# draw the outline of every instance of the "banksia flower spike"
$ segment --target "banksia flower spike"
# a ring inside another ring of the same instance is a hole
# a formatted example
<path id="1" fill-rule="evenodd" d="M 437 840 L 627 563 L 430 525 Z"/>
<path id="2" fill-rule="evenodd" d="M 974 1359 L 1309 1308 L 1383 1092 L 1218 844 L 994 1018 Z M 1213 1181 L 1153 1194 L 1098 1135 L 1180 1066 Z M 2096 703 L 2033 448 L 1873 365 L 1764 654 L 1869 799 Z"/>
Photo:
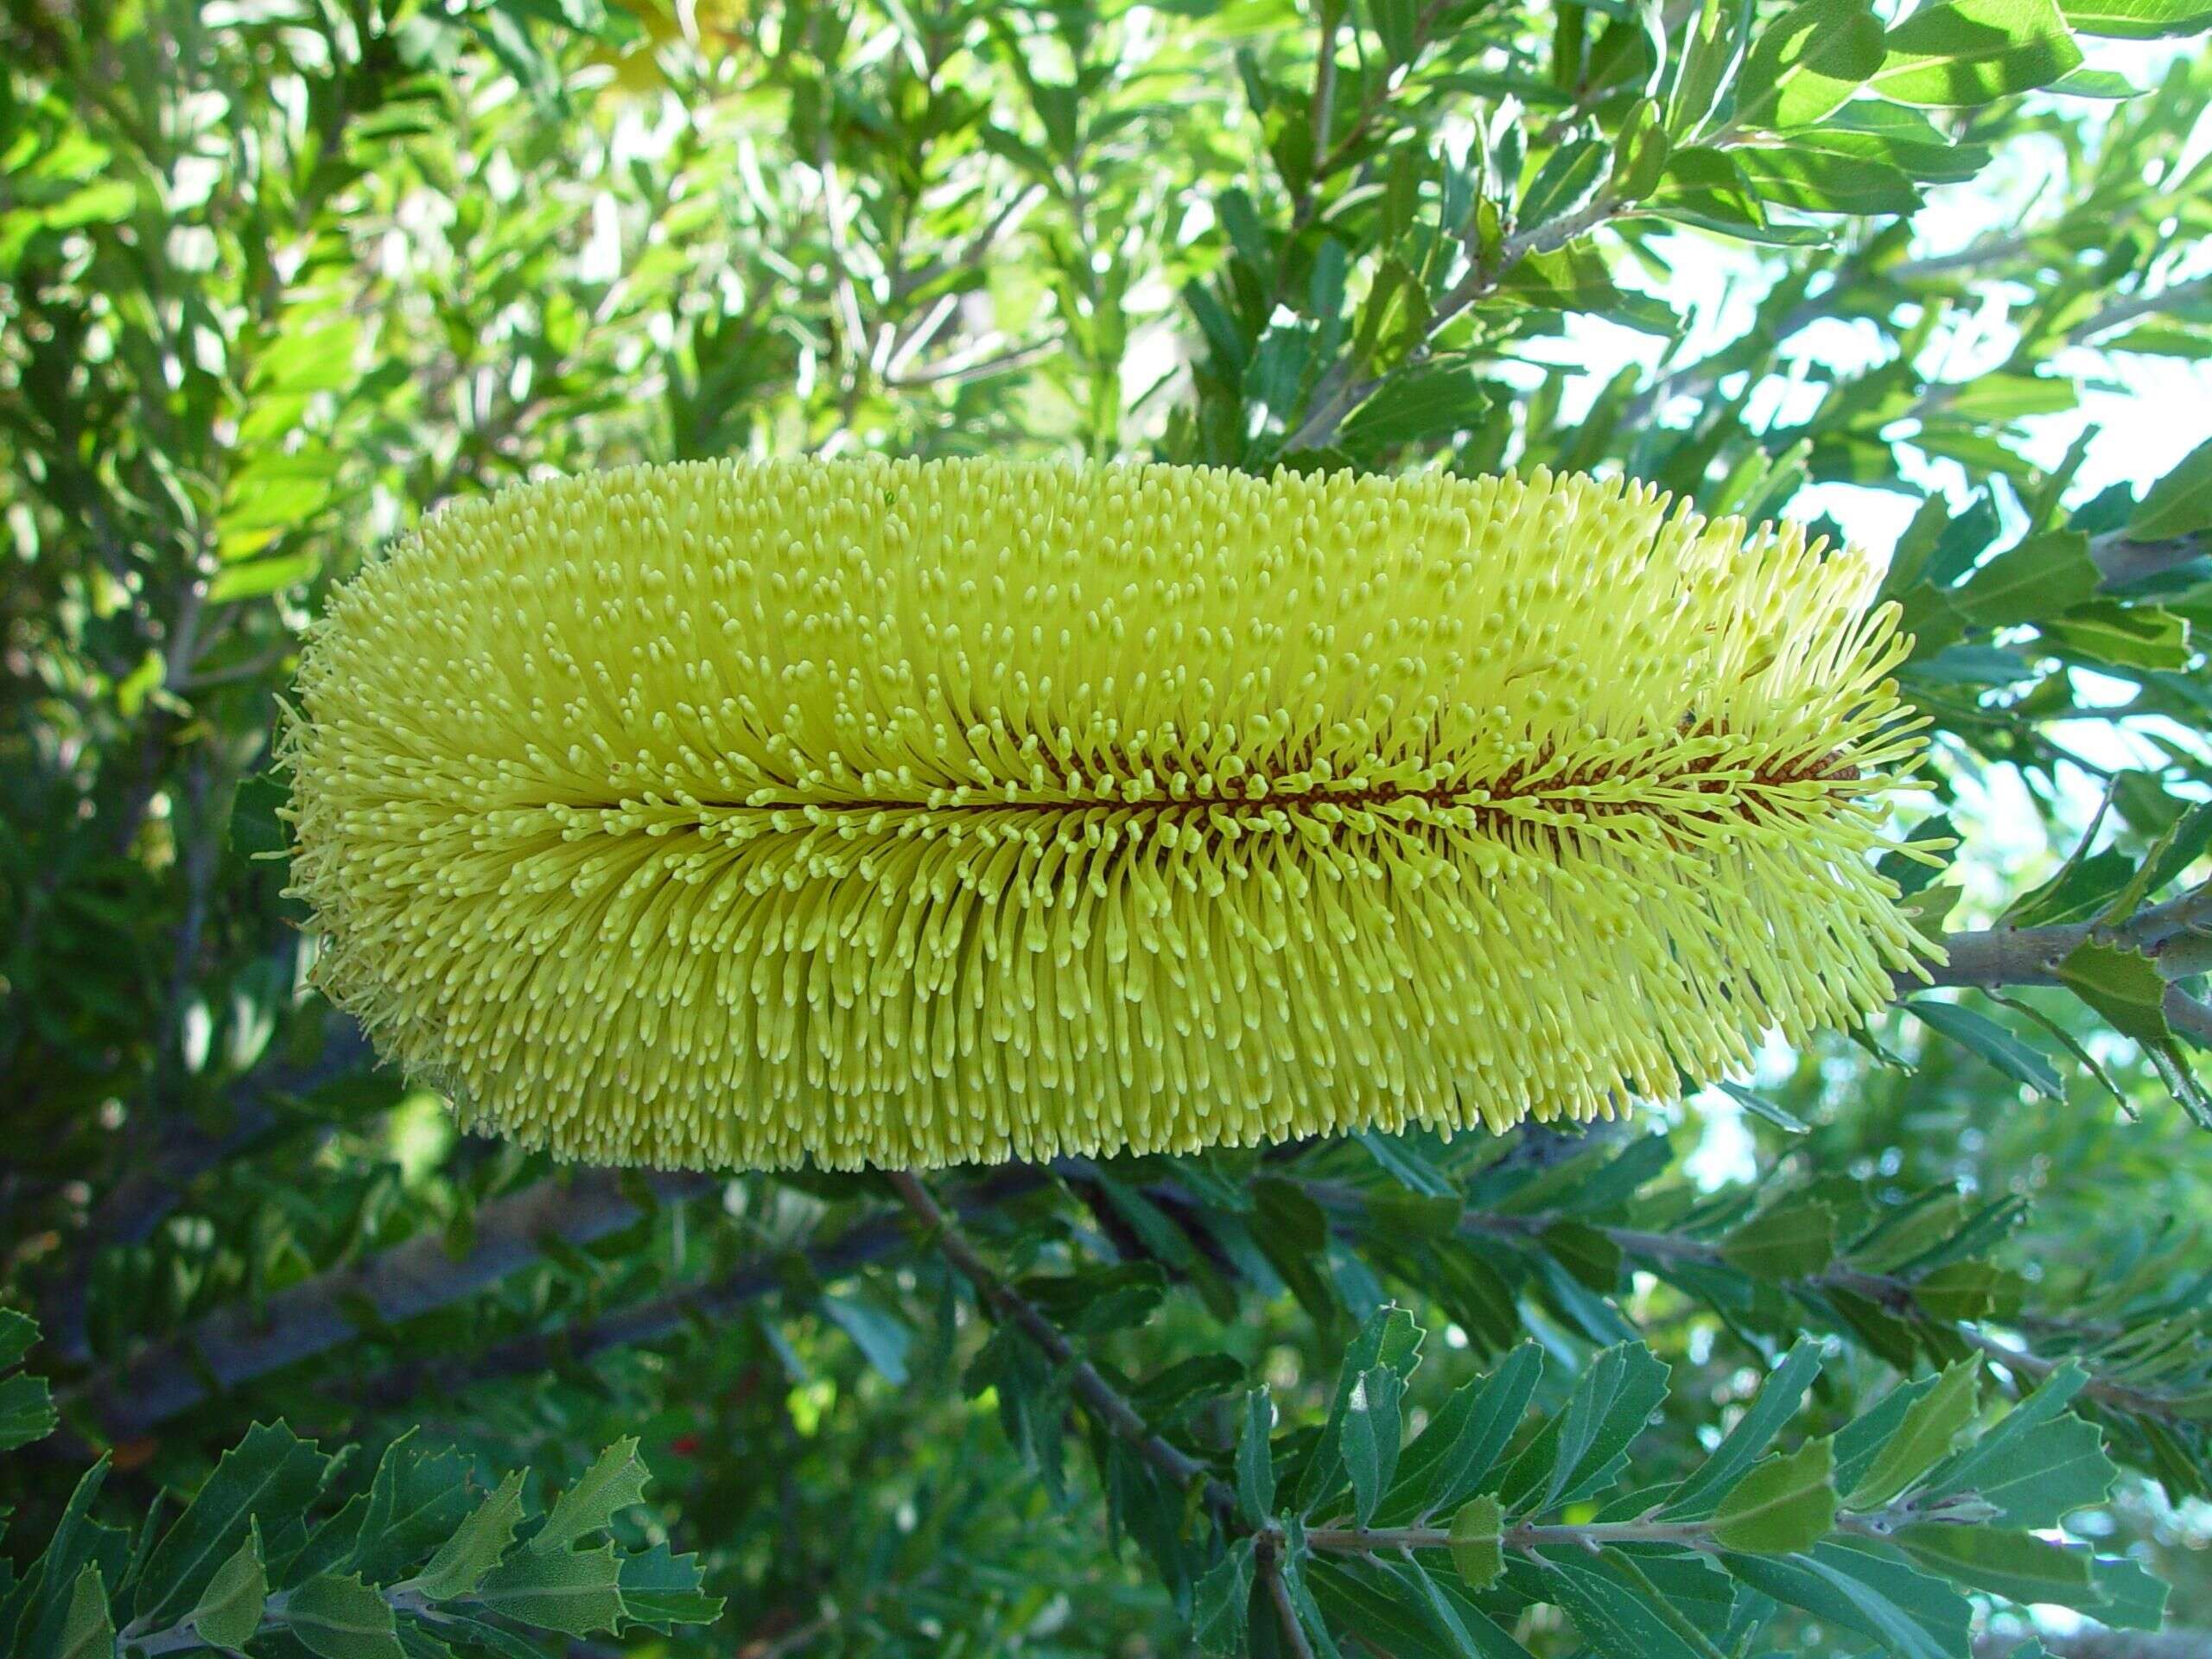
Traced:
<path id="1" fill-rule="evenodd" d="M 1868 860 L 1920 741 L 1887 677 L 1906 652 L 1867 556 L 1674 510 L 1652 489 L 1578 477 L 1253 477 L 1210 469 L 868 461 L 647 467 L 525 486 L 451 507 L 338 592 L 307 653 L 284 751 L 293 776 L 294 884 L 323 938 L 317 977 L 402 1067 L 447 1090 L 473 1125 L 588 1160 L 715 1167 L 921 1166 L 1100 1150 L 1180 1151 L 1343 1129 L 1593 1118 L 1742 1065 L 1760 1038 L 1862 1017 L 1924 950 Z"/>

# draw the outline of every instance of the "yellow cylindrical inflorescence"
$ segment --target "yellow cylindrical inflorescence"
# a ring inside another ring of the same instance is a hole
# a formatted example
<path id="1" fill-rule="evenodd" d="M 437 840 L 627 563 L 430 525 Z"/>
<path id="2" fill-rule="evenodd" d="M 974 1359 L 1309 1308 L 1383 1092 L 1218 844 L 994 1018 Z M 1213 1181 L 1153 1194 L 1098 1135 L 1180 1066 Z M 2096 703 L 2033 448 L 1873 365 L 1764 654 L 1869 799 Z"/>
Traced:
<path id="1" fill-rule="evenodd" d="M 1767 1031 L 1794 1039 L 1877 1007 L 1924 950 L 1868 860 L 1921 741 L 1888 677 L 1906 652 L 1868 556 L 1676 509 L 1650 488 L 1577 476 L 1252 476 L 1211 469 L 863 461 L 647 467 L 533 485 L 450 507 L 335 594 L 307 652 L 284 751 L 293 778 L 294 886 L 322 938 L 317 979 L 407 1071 L 448 1092 L 471 1126 L 591 1161 L 710 1167 L 905 1166 L 1113 1150 L 1181 1151 L 1341 1130 L 1593 1118 L 1741 1066 Z"/>

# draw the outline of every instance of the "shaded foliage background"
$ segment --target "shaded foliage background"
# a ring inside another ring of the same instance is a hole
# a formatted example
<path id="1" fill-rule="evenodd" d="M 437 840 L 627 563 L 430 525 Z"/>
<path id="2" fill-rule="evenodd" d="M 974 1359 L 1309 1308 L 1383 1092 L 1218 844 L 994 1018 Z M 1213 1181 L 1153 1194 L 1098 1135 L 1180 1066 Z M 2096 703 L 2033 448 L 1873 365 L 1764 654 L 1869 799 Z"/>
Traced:
<path id="1" fill-rule="evenodd" d="M 2158 430 L 2207 437 L 2209 13 L 2191 0 L 1540 5 L 1461 0 L 1113 7 L 628 0 L 9 0 L 0 17 L 0 858 L 1 1288 L 41 1333 L 0 1394 L 16 1573 L 0 1643 L 87 1654 L 122 1633 L 187 1649 L 193 1596 L 151 1542 L 195 1491 L 206 1535 L 325 1588 L 252 1604 L 242 1565 L 224 1605 L 258 1652 L 521 1651 L 515 1643 L 730 1654 L 1329 1652 L 2009 1653 L 2039 1604 L 2054 1651 L 2100 1651 L 2064 1613 L 2155 1626 L 2154 1572 L 2182 1630 L 2212 1625 L 2208 1109 L 2195 1084 L 2212 682 L 2190 632 L 2212 613 L 2212 451 L 2149 468 L 2083 427 L 2086 404 L 2147 383 L 2177 389 Z M 1930 871 L 1900 864 L 1926 925 L 1955 936 L 1945 988 L 1664 1122 L 1593 1144 L 1367 1136 L 1273 1152 L 972 1173 L 903 1192 L 878 1178 L 675 1178 L 570 1171 L 462 1138 L 313 994 L 284 880 L 268 741 L 291 662 L 327 587 L 438 502 L 536 474 L 642 459 L 866 449 L 1289 466 L 1624 468 L 1722 511 L 1882 525 L 1919 647 L 1904 677 L 1935 723 Z M 442 1623 L 418 1586 L 482 1494 L 528 1465 L 531 1515 L 613 1468 L 578 1550 L 479 1537 L 469 1627 Z M 2048 1427 L 2010 1497 L 1963 1447 L 2038 1387 L 2094 1428 Z M 1490 1472 L 1440 1473 L 1439 1435 L 1528 1374 Z M 289 1466 L 292 1515 L 245 1503 L 218 1529 L 210 1470 L 244 1440 L 232 1474 Z M 388 1546 L 375 1490 L 468 1494 Z M 278 1522 L 350 1514 L 323 1552 L 282 1558 Z M 316 1474 L 262 1421 L 360 1453 Z M 556 1618 L 532 1572 L 601 1599 Z M 692 1598 L 670 1538 L 728 1608 Z"/>

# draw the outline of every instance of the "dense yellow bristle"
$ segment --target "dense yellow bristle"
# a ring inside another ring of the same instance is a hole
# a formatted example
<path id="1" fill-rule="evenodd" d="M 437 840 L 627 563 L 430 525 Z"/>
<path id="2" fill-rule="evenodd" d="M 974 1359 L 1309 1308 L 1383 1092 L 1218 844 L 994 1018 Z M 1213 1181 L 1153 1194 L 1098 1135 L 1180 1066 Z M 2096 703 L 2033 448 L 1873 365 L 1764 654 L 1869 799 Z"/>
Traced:
<path id="1" fill-rule="evenodd" d="M 531 486 L 450 508 L 336 594 L 308 652 L 285 750 L 293 777 L 294 884 L 325 937 L 317 977 L 402 1067 L 447 1090 L 472 1125 L 588 1160 L 718 1167 L 918 1166 L 1103 1150 L 1181 1151 L 1344 1129 L 1594 1117 L 1739 1066 L 1770 1029 L 1794 1039 L 1878 1006 L 1921 947 L 1866 859 L 1920 741 L 1886 677 L 1904 653 L 1867 556 L 1674 510 L 1650 488 L 1570 477 L 1253 477 L 1220 470 L 872 461 L 640 467 Z"/>

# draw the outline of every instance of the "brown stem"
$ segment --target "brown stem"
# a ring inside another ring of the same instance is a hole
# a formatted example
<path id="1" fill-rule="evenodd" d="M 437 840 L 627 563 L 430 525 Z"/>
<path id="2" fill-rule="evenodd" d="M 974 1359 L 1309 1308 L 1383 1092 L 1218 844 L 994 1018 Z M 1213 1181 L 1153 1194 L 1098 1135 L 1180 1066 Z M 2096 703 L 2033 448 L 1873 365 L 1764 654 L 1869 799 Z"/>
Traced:
<path id="1" fill-rule="evenodd" d="M 1071 1389 L 1095 1416 L 1167 1478 L 1185 1489 L 1201 1482 L 1208 1506 L 1224 1516 L 1234 1508 L 1234 1496 L 1225 1485 L 1209 1476 L 1204 1465 L 1162 1440 L 1128 1402 L 1077 1352 L 1060 1329 L 1002 1280 L 982 1259 L 956 1220 L 949 1215 L 912 1171 L 896 1171 L 887 1175 L 890 1185 L 940 1252 L 969 1281 L 995 1320 L 1018 1327 L 1055 1365 L 1066 1369 Z"/>

